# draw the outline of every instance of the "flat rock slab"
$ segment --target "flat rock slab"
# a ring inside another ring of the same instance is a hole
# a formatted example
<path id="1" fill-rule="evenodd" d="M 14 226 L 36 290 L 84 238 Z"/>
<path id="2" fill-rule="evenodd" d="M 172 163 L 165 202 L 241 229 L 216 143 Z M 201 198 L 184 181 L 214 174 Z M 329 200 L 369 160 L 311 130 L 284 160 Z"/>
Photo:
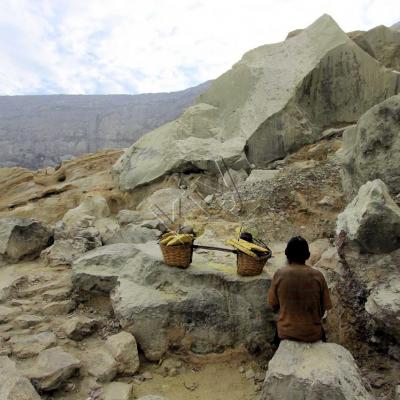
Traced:
<path id="1" fill-rule="evenodd" d="M 7 357 L 0 357 L 0 400 L 40 400 L 40 397 L 28 379 L 20 374 L 14 362 Z"/>
<path id="2" fill-rule="evenodd" d="M 81 362 L 73 356 L 65 351 L 60 347 L 56 347 L 42 351 L 39 355 L 35 365 L 26 374 L 40 391 L 50 391 L 55 390 L 63 386 L 69 378 L 78 372 L 81 366 Z"/>
<path id="3" fill-rule="evenodd" d="M 35 335 L 23 336 L 15 336 L 11 338 L 9 342 L 11 346 L 12 352 L 15 357 L 23 359 L 32 357 L 38 354 L 42 351 L 56 345 L 57 341 L 56 336 L 51 332 L 43 332 Z"/>
<path id="4" fill-rule="evenodd" d="M 336 344 L 319 342 L 313 343 L 303 343 L 285 340 L 281 342 L 280 346 L 269 364 L 261 395 L 260 400 L 352 400 L 372 400 L 372 396 L 367 391 L 363 385 L 361 376 L 357 366 L 350 352 L 343 347 Z"/>
<path id="5" fill-rule="evenodd" d="M 132 386 L 133 385 L 121 382 L 111 382 L 111 383 L 104 385 L 101 399 L 104 400 L 128 400 L 131 398 Z"/>
<path id="6" fill-rule="evenodd" d="M 158 245 L 154 242 L 145 244 L 117 244 L 105 246 L 87 253 L 73 264 L 73 280 L 76 289 L 94 293 L 112 291 L 111 295 L 113 308 L 124 329 L 132 333 L 148 359 L 159 360 L 168 349 L 172 347 L 203 354 L 214 352 L 220 352 L 229 347 L 243 345 L 250 351 L 262 350 L 272 340 L 274 333 L 274 316 L 267 307 L 266 298 L 271 279 L 267 272 L 255 277 L 239 277 L 234 266 L 211 264 L 207 265 L 195 263 L 185 270 L 169 267 L 163 263 Z"/>

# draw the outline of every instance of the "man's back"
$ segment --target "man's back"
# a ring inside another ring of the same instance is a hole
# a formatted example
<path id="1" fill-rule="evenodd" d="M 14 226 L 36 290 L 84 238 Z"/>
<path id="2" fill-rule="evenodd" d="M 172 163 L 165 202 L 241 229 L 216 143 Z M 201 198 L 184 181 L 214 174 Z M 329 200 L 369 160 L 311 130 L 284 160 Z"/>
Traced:
<path id="1" fill-rule="evenodd" d="M 278 330 L 279 339 L 290 339 L 308 342 L 313 342 L 322 339 L 323 335 L 322 323 L 321 320 L 325 310 L 332 308 L 332 306 L 326 282 L 322 274 L 318 271 L 305 265 L 297 264 L 290 264 L 286 267 L 281 269 L 275 273 L 269 292 L 269 302 L 274 309 L 279 307 Z"/>

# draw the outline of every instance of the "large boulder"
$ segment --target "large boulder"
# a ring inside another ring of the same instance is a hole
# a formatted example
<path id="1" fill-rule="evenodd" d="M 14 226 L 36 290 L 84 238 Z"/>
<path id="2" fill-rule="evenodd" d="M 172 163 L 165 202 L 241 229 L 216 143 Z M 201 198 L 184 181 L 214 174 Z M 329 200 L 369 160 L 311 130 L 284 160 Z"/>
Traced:
<path id="1" fill-rule="evenodd" d="M 30 382 L 27 378 L 21 375 L 14 362 L 7 357 L 3 356 L 4 357 L 0 357 L 0 400 L 40 400 L 40 397 Z"/>
<path id="2" fill-rule="evenodd" d="M 391 193 L 396 196 L 400 191 L 400 95 L 396 95 L 371 108 L 359 120 L 356 126 L 350 127 L 344 132 L 342 149 L 338 153 L 338 158 L 343 167 L 342 182 L 345 193 L 350 200 L 361 186 L 369 180 L 380 179 L 386 183 Z"/>
<path id="3" fill-rule="evenodd" d="M 33 258 L 38 256 L 42 250 L 51 244 L 52 236 L 52 230 L 47 225 L 35 220 L 27 218 L 17 218 L 8 218 L 0 219 L 0 260 L 12 260 L 16 261 L 28 257 Z"/>
<path id="4" fill-rule="evenodd" d="M 356 42 L 361 48 L 388 68 L 400 71 L 400 32 L 382 25 L 380 25 L 366 32 L 356 32 L 351 35 L 352 40 Z"/>
<path id="5" fill-rule="evenodd" d="M 400 343 L 400 274 L 398 273 L 386 277 L 386 281 L 379 284 L 372 290 L 367 300 L 365 307 L 366 311 L 371 315 L 378 325 L 380 329 L 390 334 Z"/>
<path id="6" fill-rule="evenodd" d="M 267 309 L 265 297 L 272 278 L 266 273 L 250 278 L 237 276 L 235 265 L 206 264 L 198 262 L 196 253 L 192 265 L 186 270 L 169 267 L 163 263 L 158 245 L 154 242 L 143 244 L 120 244 L 108 245 L 85 254 L 73 264 L 73 279 L 76 290 L 112 292 L 112 304 L 115 314 L 125 330 L 132 333 L 148 359 L 157 361 L 171 348 L 200 353 L 220 352 L 232 346 L 245 346 L 250 351 L 260 351 L 267 347 L 274 334 L 274 317 L 272 311 Z"/>
<path id="7" fill-rule="evenodd" d="M 343 347 L 336 344 L 319 342 L 313 343 L 304 343 L 285 340 L 281 342 L 280 346 L 269 364 L 261 395 L 260 400 L 352 400 L 372 400 L 372 396 L 368 393 L 363 384 L 359 370 L 350 352 Z"/>
<path id="8" fill-rule="evenodd" d="M 218 171 L 215 161 L 223 158 L 229 168 L 238 170 L 249 167 L 249 163 L 260 167 L 318 139 L 327 126 L 354 122 L 367 110 L 375 104 L 396 93 L 399 88 L 400 75 L 387 69 L 353 42 L 339 27 L 331 17 L 324 15 L 297 35 L 281 43 L 262 46 L 248 52 L 227 72 L 211 83 L 207 91 L 199 97 L 196 104 L 188 108 L 180 118 L 147 134 L 130 147 L 115 165 L 113 169 L 122 190 L 132 190 L 136 187 L 156 180 L 171 172 Z"/>
<path id="9" fill-rule="evenodd" d="M 392 251 L 400 247 L 400 209 L 391 197 L 386 186 L 381 180 L 378 179 L 367 183 L 360 188 L 358 194 L 342 213 L 338 216 L 337 225 L 337 231 L 338 235 L 342 231 L 346 232 L 348 239 L 356 242 L 361 248 L 364 251 L 372 253 L 383 253 Z"/>

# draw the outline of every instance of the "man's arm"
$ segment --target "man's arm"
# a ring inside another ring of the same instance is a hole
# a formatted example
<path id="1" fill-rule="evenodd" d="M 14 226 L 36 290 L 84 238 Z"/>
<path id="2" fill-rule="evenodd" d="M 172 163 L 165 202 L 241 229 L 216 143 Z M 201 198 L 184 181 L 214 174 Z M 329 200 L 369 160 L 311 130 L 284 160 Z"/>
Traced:
<path id="1" fill-rule="evenodd" d="M 332 304 L 329 292 L 329 288 L 328 287 L 325 279 L 321 273 L 322 277 L 322 289 L 321 300 L 323 312 L 324 313 L 329 310 L 332 309 Z"/>
<path id="2" fill-rule="evenodd" d="M 274 275 L 268 294 L 268 302 L 274 311 L 277 311 L 279 308 L 279 300 L 277 292 L 277 288 L 278 274 L 277 271 Z"/>

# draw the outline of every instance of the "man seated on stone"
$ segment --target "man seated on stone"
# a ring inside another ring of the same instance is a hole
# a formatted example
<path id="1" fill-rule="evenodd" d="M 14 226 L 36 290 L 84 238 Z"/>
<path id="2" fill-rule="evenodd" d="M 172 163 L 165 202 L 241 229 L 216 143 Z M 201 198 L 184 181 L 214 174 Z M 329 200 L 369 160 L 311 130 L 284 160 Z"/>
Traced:
<path id="1" fill-rule="evenodd" d="M 315 342 L 321 340 L 326 341 L 325 333 L 322 324 L 322 318 L 327 310 L 331 309 L 332 305 L 326 281 L 322 273 L 317 270 L 310 267 L 305 264 L 310 256 L 309 247 L 307 241 L 303 238 L 299 236 L 291 238 L 288 243 L 285 252 L 288 262 L 287 266 L 278 270 L 274 275 L 268 296 L 269 303 L 275 311 L 279 310 L 277 325 L 277 331 L 276 344 L 285 339 L 306 342 Z"/>

